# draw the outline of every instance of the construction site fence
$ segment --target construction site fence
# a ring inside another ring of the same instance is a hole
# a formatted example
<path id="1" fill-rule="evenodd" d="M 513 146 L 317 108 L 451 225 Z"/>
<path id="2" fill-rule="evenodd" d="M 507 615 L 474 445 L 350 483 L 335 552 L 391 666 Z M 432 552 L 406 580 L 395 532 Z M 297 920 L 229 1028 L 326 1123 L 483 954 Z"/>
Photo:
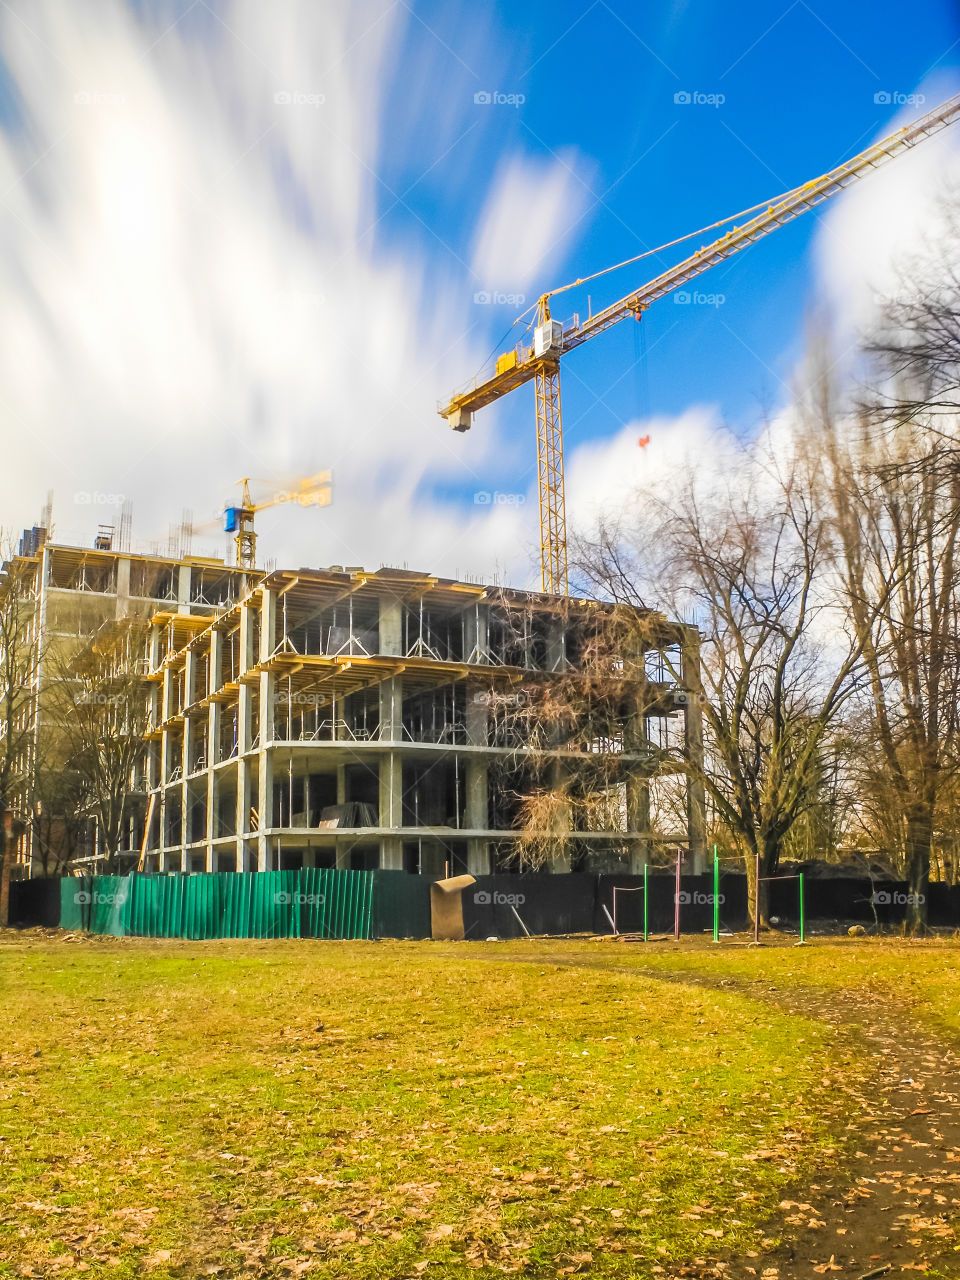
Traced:
<path id="1" fill-rule="evenodd" d="M 43 925 L 110 935 L 182 938 L 423 938 L 431 936 L 430 878 L 401 871 L 305 869 L 257 873 L 139 874 L 27 881 L 11 884 L 11 924 Z M 464 934 L 467 939 L 520 937 L 524 934 L 610 933 L 614 913 L 621 933 L 644 930 L 643 875 L 570 873 L 480 876 L 462 892 Z M 805 879 L 806 918 L 895 925 L 905 918 L 909 897 L 907 884 L 848 876 Z M 680 928 L 684 934 L 713 928 L 713 875 L 681 876 Z M 676 878 L 667 869 L 651 870 L 647 883 L 646 923 L 651 933 L 672 931 L 675 919 Z M 721 928 L 740 931 L 748 926 L 747 883 L 743 873 L 723 871 L 719 879 Z M 960 888 L 934 882 L 928 888 L 928 920 L 934 926 L 960 926 Z M 798 881 L 793 879 L 769 883 L 769 912 L 789 925 L 799 919 Z"/>
<path id="2" fill-rule="evenodd" d="M 339 939 L 365 939 L 373 937 L 374 871 L 301 870 L 254 873 L 138 874 L 65 879 L 61 883 L 60 927 L 104 935 L 191 939 L 245 938 L 249 939 L 310 938 Z"/>

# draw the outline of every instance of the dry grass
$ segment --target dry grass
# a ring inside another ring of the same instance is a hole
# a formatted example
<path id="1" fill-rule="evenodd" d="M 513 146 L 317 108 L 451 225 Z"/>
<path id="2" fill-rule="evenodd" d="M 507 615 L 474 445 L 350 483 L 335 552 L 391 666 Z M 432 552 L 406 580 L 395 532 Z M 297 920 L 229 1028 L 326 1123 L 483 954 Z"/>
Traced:
<path id="1" fill-rule="evenodd" d="M 257 942 L 187 943 L 13 935 L 0 948 L 7 1021 L 0 1078 L 0 1276 L 192 1276 L 454 1277 L 498 1274 L 632 1276 L 705 1250 L 758 1248 L 764 1218 L 787 1186 L 833 1155 L 849 1104 L 846 1091 L 864 1071 L 852 1046 L 818 1023 L 792 1021 L 747 997 L 566 966 L 591 944 L 488 944 Z M 743 952 L 693 956 L 691 966 L 743 964 Z M 628 968 L 661 962 L 623 947 Z M 806 953 L 789 952 L 791 969 L 808 964 Z"/>

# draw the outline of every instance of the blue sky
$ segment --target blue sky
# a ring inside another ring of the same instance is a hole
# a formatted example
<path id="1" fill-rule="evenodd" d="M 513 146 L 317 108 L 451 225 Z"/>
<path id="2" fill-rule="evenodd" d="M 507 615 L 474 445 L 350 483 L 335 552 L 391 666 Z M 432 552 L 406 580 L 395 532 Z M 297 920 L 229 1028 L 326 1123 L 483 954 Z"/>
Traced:
<path id="1" fill-rule="evenodd" d="M 771 3 L 642 5 L 599 1 L 591 5 L 525 6 L 497 5 L 495 23 L 479 46 L 458 5 L 417 4 L 405 53 L 416 58 L 426 45 L 442 66 L 431 83 L 439 117 L 422 116 L 415 147 L 404 146 L 386 170 L 391 187 L 415 182 L 419 163 L 440 153 L 444 143 L 443 101 L 478 86 L 526 96 L 521 107 L 479 107 L 476 126 L 407 198 L 411 210 L 443 238 L 452 254 L 466 256 L 476 207 L 472 197 L 499 151 L 515 148 L 548 157 L 574 149 L 584 158 L 584 190 L 590 207 L 551 270 L 538 278 L 532 294 L 629 257 L 770 197 L 847 159 L 896 125 L 903 108 L 876 95 L 910 95 L 935 82 L 947 94 L 960 88 L 957 6 L 923 1 L 906 14 L 902 5 Z M 678 414 L 694 402 L 713 402 L 736 431 L 752 431 L 760 414 L 781 404 L 815 295 L 809 250 L 826 210 L 808 215 L 703 278 L 702 291 L 724 296 L 724 304 L 678 307 L 666 299 L 645 316 L 645 353 L 630 323 L 568 357 L 564 386 L 568 442 L 615 429 L 637 414 Z M 592 284 L 594 306 L 621 296 L 677 258 L 676 250 Z M 484 321 L 493 345 L 513 312 L 506 306 Z M 717 106 L 675 103 L 683 90 L 724 98 Z M 519 421 L 530 418 L 529 392 L 519 391 Z M 401 100 L 408 90 L 400 59 L 394 95 Z M 401 210 L 395 217 L 401 235 L 418 232 Z M 934 104 L 930 101 L 907 110 L 915 116 Z"/>
<path id="2" fill-rule="evenodd" d="M 324 513 L 280 509 L 261 518 L 269 556 L 288 563 L 387 563 L 536 581 L 535 435 L 530 387 L 480 414 L 472 433 L 452 436 L 435 407 L 474 373 L 536 294 L 690 232 L 820 174 L 960 88 L 960 26 L 955 5 L 758 3 L 469 5 L 453 0 L 311 2 L 304 0 L 97 0 L 97 22 L 61 0 L 14 0 L 0 10 L 0 397 L 8 463 L 0 472 L 0 526 L 30 523 L 52 486 L 58 535 L 87 541 L 124 496 L 134 502 L 138 537 L 157 542 L 183 509 L 212 517 L 240 474 L 258 475 L 261 497 L 320 467 L 333 467 L 335 502 Z M 682 306 L 669 299 L 567 357 L 563 377 L 565 436 L 574 519 L 645 479 L 640 465 L 669 466 L 679 447 L 724 424 L 745 435 L 786 404 L 812 314 L 825 307 L 847 327 L 864 313 L 844 301 L 870 283 L 872 255 L 892 260 L 915 247 L 920 207 L 960 143 L 952 138 L 921 167 L 897 160 L 887 176 L 784 229 L 704 277 L 697 287 L 713 301 Z M 563 297 L 554 314 L 601 306 L 634 288 L 685 252 L 674 249 Z M 652 428 L 651 449 L 641 457 L 630 442 Z M 474 301 L 485 293 L 526 299 L 515 305 Z M 475 502 L 485 492 L 506 494 L 505 506 Z"/>

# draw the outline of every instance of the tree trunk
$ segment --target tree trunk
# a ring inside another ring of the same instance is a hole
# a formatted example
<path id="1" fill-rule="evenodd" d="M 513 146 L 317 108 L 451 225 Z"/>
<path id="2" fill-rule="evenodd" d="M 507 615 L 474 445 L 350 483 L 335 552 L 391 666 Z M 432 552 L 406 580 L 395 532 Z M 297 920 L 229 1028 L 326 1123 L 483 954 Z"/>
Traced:
<path id="1" fill-rule="evenodd" d="M 751 927 L 756 927 L 758 908 L 759 914 L 760 929 L 767 929 L 769 919 L 769 887 L 766 881 L 765 858 L 761 856 L 758 863 L 756 852 L 750 852 L 745 855 L 745 863 L 748 885 L 748 911 Z M 758 887 L 757 872 L 759 865 L 760 882 Z"/>
<path id="2" fill-rule="evenodd" d="M 930 809 L 926 806 L 918 806 L 908 813 L 905 845 L 908 894 L 905 919 L 905 931 L 910 934 L 925 932 L 927 927 L 932 823 Z"/>
<path id="3" fill-rule="evenodd" d="M 9 924 L 9 913 L 11 848 L 6 836 L 4 825 L 4 812 L 0 809 L 0 928 L 6 928 Z"/>
<path id="4" fill-rule="evenodd" d="M 780 850 L 780 842 L 766 839 L 759 860 L 760 883 L 758 895 L 757 874 L 757 853 L 755 849 L 744 854 L 748 885 L 748 910 L 751 925 L 756 926 L 757 909 L 759 909 L 760 930 L 769 929 L 770 899 L 769 877 L 776 875 L 779 866 Z"/>

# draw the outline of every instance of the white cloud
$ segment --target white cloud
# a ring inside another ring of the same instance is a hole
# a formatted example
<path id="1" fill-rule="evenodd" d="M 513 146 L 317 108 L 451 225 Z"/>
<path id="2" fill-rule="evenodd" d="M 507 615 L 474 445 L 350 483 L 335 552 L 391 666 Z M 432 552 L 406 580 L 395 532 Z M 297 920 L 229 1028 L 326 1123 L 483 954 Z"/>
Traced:
<path id="1" fill-rule="evenodd" d="M 525 508 L 446 506 L 423 498 L 425 476 L 432 474 L 481 490 L 497 447 L 495 431 L 482 432 L 467 452 L 436 414 L 436 400 L 451 387 L 451 369 L 476 367 L 485 352 L 459 336 L 469 329 L 464 281 L 435 272 L 409 247 L 390 254 L 376 241 L 382 194 L 375 173 L 384 110 L 380 95 L 400 32 L 403 8 L 378 0 L 347 6 L 294 4 L 281 15 L 258 0 L 239 0 L 213 12 L 201 5 L 159 38 L 170 14 L 154 29 L 118 0 L 101 0 L 93 28 L 85 10 L 48 0 L 4 6 L 0 21 L 5 63 L 24 118 L 0 131 L 0 412 L 3 421 L 0 522 L 29 524 L 52 486 L 57 537 L 90 542 L 98 522 L 114 522 L 117 506 L 73 503 L 75 492 L 124 495 L 134 500 L 134 537 L 159 541 L 186 508 L 199 520 L 216 512 L 243 473 L 263 477 L 266 494 L 290 477 L 333 469 L 335 502 L 327 509 L 285 507 L 259 516 L 263 556 L 294 564 L 405 562 L 435 572 L 489 573 L 496 561 L 523 576 Z M 213 532 L 205 544 L 219 550 L 223 536 Z"/>
<path id="2" fill-rule="evenodd" d="M 721 427 L 714 408 L 697 404 L 678 417 L 658 416 L 628 423 L 613 438 L 584 443 L 569 455 L 565 481 L 569 525 L 585 531 L 593 529 L 600 519 L 629 515 L 644 489 L 662 494 L 685 475 L 690 465 L 714 475 L 730 466 L 735 452 L 730 435 Z"/>
<path id="3" fill-rule="evenodd" d="M 374 175 L 389 127 L 381 94 L 401 33 L 402 6 L 371 0 L 346 6 L 293 4 L 281 14 L 256 0 L 237 0 L 213 13 L 200 5 L 162 36 L 119 0 L 100 0 L 95 28 L 84 8 L 49 0 L 18 0 L 0 9 L 0 34 L 10 86 L 23 118 L 0 129 L 0 439 L 0 522 L 29 524 L 52 486 L 58 536 L 90 542 L 97 523 L 116 519 L 116 507 L 73 503 L 76 491 L 129 496 L 135 504 L 134 534 L 159 541 L 184 508 L 212 517 L 242 473 L 264 477 L 264 490 L 329 466 L 334 472 L 334 503 L 326 509 L 284 507 L 260 516 L 263 554 L 286 564 L 400 563 L 437 572 L 500 576 L 519 585 L 536 582 L 537 494 L 528 488 L 524 504 L 459 505 L 424 498 L 431 474 L 474 491 L 494 493 L 507 445 L 492 420 L 466 437 L 454 436 L 436 414 L 436 401 L 487 354 L 487 336 L 459 337 L 482 324 L 469 300 L 477 289 L 527 293 L 545 283 L 588 206 L 582 156 L 505 158 L 479 202 L 470 281 L 449 260 L 383 246 L 375 228 L 385 199 Z M 957 155 L 952 129 L 853 189 L 827 215 L 817 251 L 827 289 L 847 317 L 857 315 L 878 267 L 916 240 L 946 156 Z M 719 437 L 711 411 L 695 407 L 676 421 L 655 419 L 579 447 L 568 456 L 567 491 L 571 525 L 630 497 L 639 482 L 667 478 L 685 454 L 714 459 Z"/>
<path id="4" fill-rule="evenodd" d="M 827 206 L 814 248 L 821 295 L 827 302 L 838 339 L 848 344 L 879 320 L 890 301 L 909 287 L 909 262 L 938 231 L 938 205 L 948 187 L 960 185 L 960 124 L 953 124 L 854 184 Z M 877 139 L 888 135 L 948 97 L 951 90 L 940 80 L 921 86 L 926 101 L 886 126 Z"/>
<path id="5" fill-rule="evenodd" d="M 534 284 L 543 282 L 544 273 L 558 260 L 584 212 L 588 192 L 577 171 L 581 163 L 575 154 L 567 152 L 551 160 L 513 157 L 502 162 L 480 217 L 473 252 L 472 266 L 480 289 L 511 294 L 527 293 Z"/>

